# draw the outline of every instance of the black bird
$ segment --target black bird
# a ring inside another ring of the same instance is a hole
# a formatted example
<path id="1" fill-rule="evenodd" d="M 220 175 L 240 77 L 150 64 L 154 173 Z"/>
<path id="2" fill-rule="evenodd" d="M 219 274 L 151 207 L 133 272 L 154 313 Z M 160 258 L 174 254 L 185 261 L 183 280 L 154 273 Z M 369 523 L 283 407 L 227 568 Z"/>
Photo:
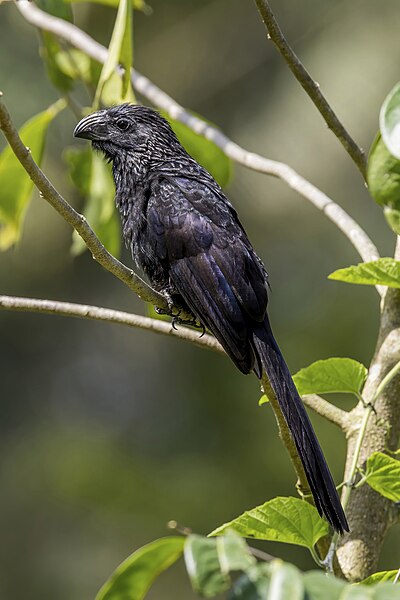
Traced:
<path id="1" fill-rule="evenodd" d="M 116 191 L 116 203 L 121 216 L 124 240 L 137 264 L 147 275 L 153 287 L 165 296 L 170 307 L 189 312 L 204 327 L 212 332 L 239 370 L 247 375 L 253 370 L 259 379 L 265 370 L 291 433 L 306 474 L 317 509 L 339 533 L 348 532 L 348 525 L 331 475 L 305 409 L 294 384 L 287 366 L 272 333 L 267 313 L 268 290 L 267 273 L 260 259 L 255 252 L 239 220 L 236 212 L 213 177 L 188 154 L 178 141 L 167 120 L 154 110 L 143 106 L 124 104 L 93 113 L 81 120 L 74 130 L 74 136 L 91 140 L 94 148 L 101 151 L 112 164 Z"/>

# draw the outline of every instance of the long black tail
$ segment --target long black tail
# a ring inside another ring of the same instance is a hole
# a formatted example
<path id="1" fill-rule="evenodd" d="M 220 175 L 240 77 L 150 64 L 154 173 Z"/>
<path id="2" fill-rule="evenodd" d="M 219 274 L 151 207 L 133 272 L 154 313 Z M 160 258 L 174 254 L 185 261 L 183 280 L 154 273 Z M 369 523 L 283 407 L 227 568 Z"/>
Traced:
<path id="1" fill-rule="evenodd" d="M 295 386 L 285 361 L 273 336 L 268 317 L 264 321 L 254 332 L 254 346 L 274 392 L 290 431 L 303 466 L 319 514 L 324 516 L 337 532 L 342 533 L 350 530 L 334 483 L 320 446 L 304 406 Z"/>

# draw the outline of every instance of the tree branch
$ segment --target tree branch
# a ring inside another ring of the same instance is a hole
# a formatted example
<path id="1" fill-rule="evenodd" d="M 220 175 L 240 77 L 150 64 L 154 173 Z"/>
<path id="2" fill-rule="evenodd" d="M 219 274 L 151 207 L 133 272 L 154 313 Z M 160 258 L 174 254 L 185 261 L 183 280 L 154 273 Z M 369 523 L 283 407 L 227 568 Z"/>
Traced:
<path id="1" fill-rule="evenodd" d="M 320 396 L 316 394 L 302 395 L 302 400 L 304 404 L 315 412 L 339 427 L 344 431 L 346 431 L 348 426 L 348 413 L 345 411 L 337 407 Z"/>
<path id="2" fill-rule="evenodd" d="M 266 158 L 246 150 L 228 138 L 223 132 L 190 113 L 148 79 L 133 69 L 131 73 L 133 87 L 153 104 L 168 113 L 170 117 L 183 123 L 196 132 L 220 147 L 229 158 L 253 170 L 279 178 L 326 215 L 347 237 L 365 262 L 372 261 L 379 258 L 379 253 L 376 247 L 366 233 L 353 218 L 348 215 L 344 210 L 324 193 L 286 164 Z M 39 9 L 27 0 L 19 0 L 16 5 L 20 13 L 28 22 L 40 29 L 50 32 L 63 39 L 76 48 L 80 49 L 93 59 L 101 63 L 106 60 L 108 52 L 106 48 L 97 42 L 73 24 L 48 14 Z"/>
<path id="3" fill-rule="evenodd" d="M 168 322 L 121 311 L 96 306 L 56 301 L 0 295 L 0 309 L 6 310 L 39 313 L 80 318 L 92 320 L 97 320 L 121 324 L 154 332 L 174 337 L 191 342 L 198 346 L 223 353 L 223 349 L 215 338 L 208 334 L 201 336 L 199 331 L 185 327 L 180 326 L 176 329 Z"/>
<path id="4" fill-rule="evenodd" d="M 136 274 L 109 253 L 101 243 L 84 216 L 75 211 L 53 186 L 32 158 L 30 151 L 23 143 L 13 123 L 6 107 L 2 99 L 2 94 L 0 91 L 0 127 L 15 155 L 39 191 L 41 195 L 77 232 L 85 242 L 95 260 L 124 283 L 142 299 L 155 305 L 160 308 L 168 310 L 168 306 L 165 298 L 150 287 Z"/>
<path id="5" fill-rule="evenodd" d="M 257 6 L 266 29 L 268 38 L 272 41 L 296 78 L 308 95 L 318 110 L 328 126 L 341 143 L 360 171 L 363 177 L 366 181 L 366 170 L 367 162 L 364 150 L 360 148 L 344 127 L 321 91 L 319 85 L 310 75 L 286 40 L 275 18 L 268 1 L 266 0 L 255 0 Z"/>

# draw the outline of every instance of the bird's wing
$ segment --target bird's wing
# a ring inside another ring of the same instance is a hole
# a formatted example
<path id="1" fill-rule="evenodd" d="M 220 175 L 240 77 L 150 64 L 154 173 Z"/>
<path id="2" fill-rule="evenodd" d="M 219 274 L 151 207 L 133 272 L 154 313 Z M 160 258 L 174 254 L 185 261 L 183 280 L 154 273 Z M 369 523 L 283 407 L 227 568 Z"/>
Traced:
<path id="1" fill-rule="evenodd" d="M 263 320 L 266 311 L 267 299 L 266 275 L 230 205 L 206 185 L 180 177 L 172 179 L 163 179 L 153 186 L 148 205 L 147 217 L 150 245 L 154 249 L 158 259 L 168 263 L 171 282 L 198 319 L 211 330 L 240 369 L 246 373 L 257 367 L 252 344 L 252 332 L 254 324 Z"/>

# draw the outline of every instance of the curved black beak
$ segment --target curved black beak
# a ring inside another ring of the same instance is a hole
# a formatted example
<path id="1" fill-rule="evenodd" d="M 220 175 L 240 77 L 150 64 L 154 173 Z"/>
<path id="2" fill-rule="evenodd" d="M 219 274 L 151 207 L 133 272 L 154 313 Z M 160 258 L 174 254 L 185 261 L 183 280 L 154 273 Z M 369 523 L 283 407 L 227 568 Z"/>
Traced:
<path id="1" fill-rule="evenodd" d="M 83 118 L 76 126 L 73 133 L 74 137 L 77 137 L 92 140 L 105 140 L 108 136 L 108 129 L 105 110 L 101 110 L 93 113 Z"/>

